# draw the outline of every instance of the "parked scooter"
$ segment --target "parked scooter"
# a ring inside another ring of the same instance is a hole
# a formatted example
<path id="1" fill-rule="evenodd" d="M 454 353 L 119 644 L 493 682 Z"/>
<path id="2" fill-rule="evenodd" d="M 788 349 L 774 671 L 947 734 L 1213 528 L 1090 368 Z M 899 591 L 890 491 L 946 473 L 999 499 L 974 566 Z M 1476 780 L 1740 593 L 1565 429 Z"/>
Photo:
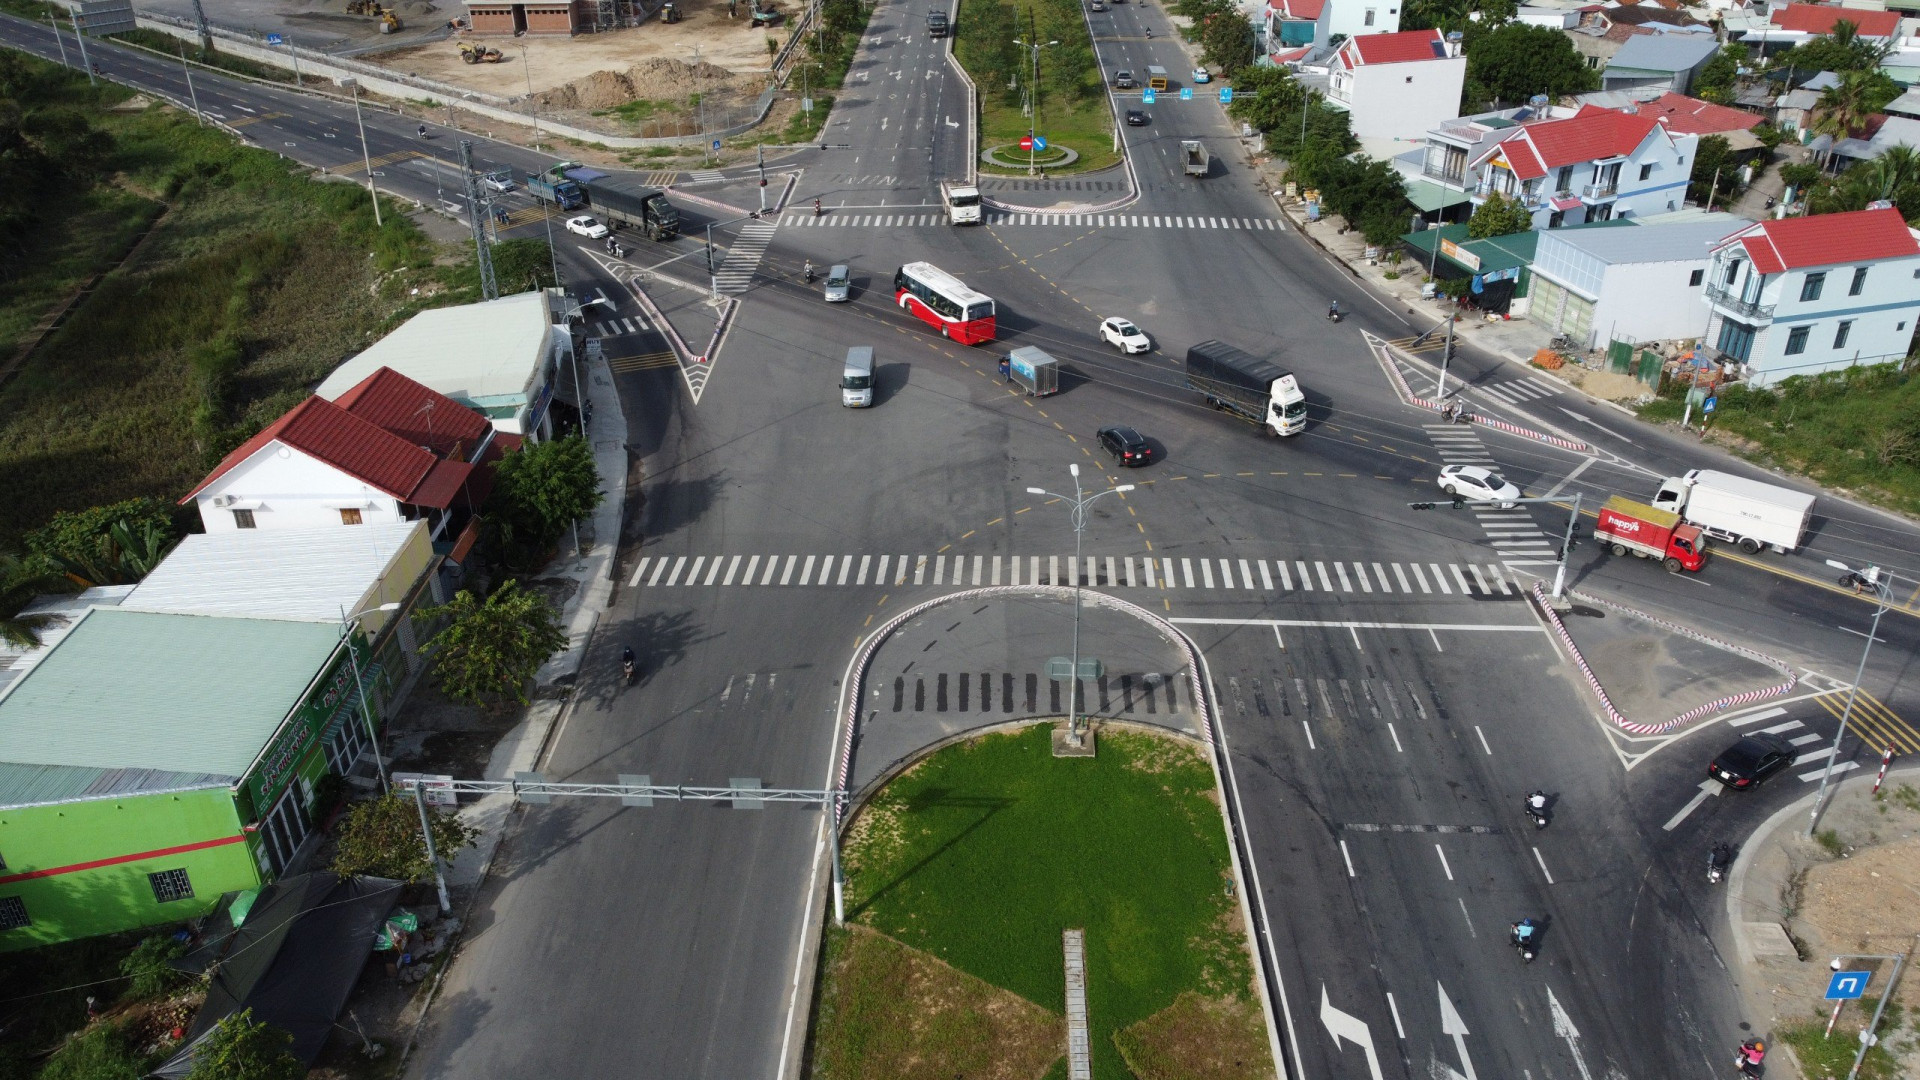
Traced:
<path id="1" fill-rule="evenodd" d="M 1732 850 L 1725 842 L 1718 842 L 1710 849 L 1707 872 L 1707 879 L 1710 885 L 1719 883 L 1724 877 L 1732 862 Z"/>

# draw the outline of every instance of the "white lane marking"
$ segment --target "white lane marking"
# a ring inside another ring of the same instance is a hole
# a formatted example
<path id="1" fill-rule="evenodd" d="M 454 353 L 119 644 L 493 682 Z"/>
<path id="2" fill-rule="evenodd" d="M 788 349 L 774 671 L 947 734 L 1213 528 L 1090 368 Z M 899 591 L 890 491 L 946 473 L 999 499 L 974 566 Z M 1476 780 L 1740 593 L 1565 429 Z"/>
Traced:
<path id="1" fill-rule="evenodd" d="M 1443 986 L 1436 982 L 1440 1004 L 1442 1033 L 1452 1037 L 1465 1075 L 1465 1080 L 1477 1080 L 1477 1075 L 1466 1048 L 1465 1037 L 1470 1033 Z"/>
<path id="2" fill-rule="evenodd" d="M 1474 927 L 1467 909 L 1462 898 L 1456 898 L 1464 919 L 1469 929 L 1470 937 L 1477 938 L 1477 932 Z"/>
<path id="3" fill-rule="evenodd" d="M 1380 1063 L 1371 1039 L 1369 1027 L 1365 1022 L 1332 1006 L 1324 983 L 1320 1019 L 1337 1044 L 1344 1040 L 1355 1043 L 1364 1053 L 1371 1080 L 1384 1080 Z"/>
<path id="4" fill-rule="evenodd" d="M 1347 870 L 1350 878 L 1357 878 L 1357 874 L 1354 867 L 1346 841 L 1342 838 L 1339 842 Z"/>
<path id="5" fill-rule="evenodd" d="M 1491 750 L 1483 731 L 1479 725 L 1475 725 L 1475 730 L 1483 747 L 1483 749 L 1487 756 L 1491 756 Z"/>
<path id="6" fill-rule="evenodd" d="M 1394 727 L 1392 723 L 1388 721 L 1387 727 L 1397 752 L 1405 753 Z"/>
<path id="7" fill-rule="evenodd" d="M 647 568 L 648 564 L 652 561 L 652 557 L 642 557 L 636 566 L 629 584 L 630 588 L 638 587 L 642 576 Z"/>
<path id="8" fill-rule="evenodd" d="M 1310 750 L 1317 750 L 1310 725 L 1307 720 L 1302 720 L 1301 725 L 1308 741 Z"/>
<path id="9" fill-rule="evenodd" d="M 1550 885 L 1554 884 L 1554 880 L 1544 861 L 1543 857 L 1537 846 L 1534 846 L 1532 850 L 1547 882 Z"/>
<path id="10" fill-rule="evenodd" d="M 1406 1037 L 1399 1013 L 1392 992 L 1386 992 L 1386 997 L 1394 1023 L 1398 1038 L 1404 1041 Z"/>
<path id="11" fill-rule="evenodd" d="M 1725 722 L 1732 726 L 1743 726 L 1747 724 L 1769 719 L 1787 714 L 1787 710 L 1782 707 L 1773 707 L 1728 717 Z"/>
<path id="12" fill-rule="evenodd" d="M 1710 778 L 1700 783 L 1698 793 L 1687 803 L 1667 822 L 1663 826 L 1663 831 L 1672 831 L 1691 813 L 1710 796 L 1718 796 L 1722 789 L 1720 783 Z"/>
<path id="13" fill-rule="evenodd" d="M 1803 782 L 1813 782 L 1819 779 L 1829 771 L 1823 768 L 1798 775 Z M 1855 769 L 1860 767 L 1858 762 L 1849 761 L 1844 763 L 1837 764 L 1832 767 L 1831 772 L 1835 774 Z"/>
<path id="14" fill-rule="evenodd" d="M 1453 881 L 1454 877 L 1441 845 L 1437 842 L 1434 847 L 1449 881 Z"/>

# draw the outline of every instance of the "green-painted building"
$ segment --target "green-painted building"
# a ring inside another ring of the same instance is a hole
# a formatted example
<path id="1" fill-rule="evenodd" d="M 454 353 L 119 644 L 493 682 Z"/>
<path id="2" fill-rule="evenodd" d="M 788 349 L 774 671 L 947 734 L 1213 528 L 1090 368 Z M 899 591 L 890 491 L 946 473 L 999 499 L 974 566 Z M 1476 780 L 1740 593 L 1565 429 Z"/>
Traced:
<path id="1" fill-rule="evenodd" d="M 208 911 L 225 892 L 256 887 L 277 875 L 310 838 L 315 783 L 328 772 L 344 772 L 371 740 L 340 623 L 157 612 L 95 606 L 0 696 L 0 951 L 186 919 Z M 365 669 L 364 640 L 356 634 L 354 657 Z"/>

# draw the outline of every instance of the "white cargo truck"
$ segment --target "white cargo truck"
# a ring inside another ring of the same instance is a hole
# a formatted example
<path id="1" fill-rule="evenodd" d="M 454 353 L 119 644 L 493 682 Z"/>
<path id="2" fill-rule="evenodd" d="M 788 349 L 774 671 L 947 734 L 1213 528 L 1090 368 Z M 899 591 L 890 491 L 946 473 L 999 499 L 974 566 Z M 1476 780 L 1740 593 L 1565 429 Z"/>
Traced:
<path id="1" fill-rule="evenodd" d="M 1780 552 L 1791 552 L 1801 544 L 1807 530 L 1815 497 L 1782 487 L 1711 470 L 1698 469 L 1664 480 L 1650 505 L 1675 513 L 1716 539 L 1736 545 L 1751 555 L 1768 546 Z"/>
<path id="2" fill-rule="evenodd" d="M 978 186 L 959 182 L 943 181 L 940 185 L 949 225 L 979 224 L 981 220 L 981 195 Z"/>

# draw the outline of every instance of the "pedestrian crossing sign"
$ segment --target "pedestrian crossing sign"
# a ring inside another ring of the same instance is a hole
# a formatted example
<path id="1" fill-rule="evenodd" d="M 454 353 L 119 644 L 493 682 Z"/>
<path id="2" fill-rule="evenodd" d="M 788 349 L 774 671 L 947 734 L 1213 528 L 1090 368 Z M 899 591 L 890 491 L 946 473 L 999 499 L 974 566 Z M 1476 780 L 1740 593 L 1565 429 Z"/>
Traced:
<path id="1" fill-rule="evenodd" d="M 1182 87 L 1179 94 L 1180 100 L 1191 100 L 1193 96 L 1192 87 Z"/>
<path id="2" fill-rule="evenodd" d="M 1230 87 L 1221 87 L 1218 91 L 1218 99 L 1221 104 L 1230 104 L 1233 99 L 1233 89 Z"/>
<path id="3" fill-rule="evenodd" d="M 1156 103 L 1156 91 L 1150 88 L 1143 90 L 1142 100 L 1144 104 L 1151 105 Z"/>

